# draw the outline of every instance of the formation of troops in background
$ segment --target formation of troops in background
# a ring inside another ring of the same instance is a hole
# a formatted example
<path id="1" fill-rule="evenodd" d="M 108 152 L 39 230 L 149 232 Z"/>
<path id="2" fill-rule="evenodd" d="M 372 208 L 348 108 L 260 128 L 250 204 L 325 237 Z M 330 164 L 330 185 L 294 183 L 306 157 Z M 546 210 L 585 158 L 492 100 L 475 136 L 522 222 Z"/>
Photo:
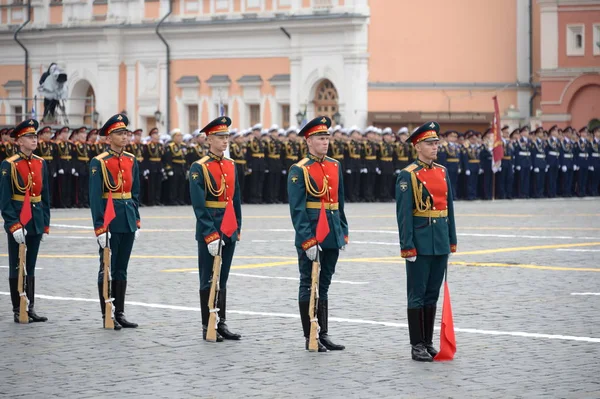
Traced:
<path id="1" fill-rule="evenodd" d="M 586 126 L 580 129 L 551 127 L 548 131 L 538 128 L 531 132 L 529 126 L 512 129 L 505 125 L 502 129 L 504 156 L 500 165 L 493 166 L 494 135 L 491 128 L 482 133 L 472 130 L 461 132 L 451 130 L 443 133 L 437 162 L 447 167 L 456 199 L 463 200 L 590 196 L 598 196 L 600 184 L 600 126 L 590 132 Z M 391 128 L 380 129 L 372 126 L 362 130 L 355 126 L 348 128 L 337 126 L 330 129 L 332 140 L 328 154 L 341 163 L 344 173 L 345 197 L 348 202 L 393 202 L 396 178 L 400 171 L 416 159 L 414 149 L 408 141 L 409 131 L 404 127 L 394 133 Z M 259 124 L 242 131 L 231 130 L 229 152 L 238 170 L 243 203 L 287 203 L 286 181 L 289 168 L 307 155 L 306 141 L 298 136 L 298 128 L 281 129 L 275 125 L 267 130 Z M 191 134 L 183 134 L 178 128 L 166 135 L 153 128 L 145 138 L 141 129 L 133 130 L 126 151 L 134 155 L 140 164 L 141 205 L 189 205 L 189 170 L 192 164 L 207 154 L 206 135 L 198 130 Z M 47 126 L 39 130 L 39 144 L 36 153 L 48 164 L 52 205 L 56 208 L 89 207 L 89 161 L 107 149 L 104 137 L 99 137 L 97 129 L 63 127 L 55 130 Z M 1 129 L 0 162 L 15 153 L 16 149 L 10 135 L 12 129 Z"/>

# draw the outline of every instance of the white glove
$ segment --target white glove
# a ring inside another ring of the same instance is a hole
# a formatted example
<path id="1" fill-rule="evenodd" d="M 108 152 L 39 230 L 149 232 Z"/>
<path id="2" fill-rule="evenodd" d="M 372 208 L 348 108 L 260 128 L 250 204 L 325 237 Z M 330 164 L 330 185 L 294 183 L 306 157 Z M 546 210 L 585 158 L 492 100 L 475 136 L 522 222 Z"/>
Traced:
<path id="1" fill-rule="evenodd" d="M 594 171 L 594 167 L 593 166 L 589 166 L 588 169 L 590 171 Z"/>
<path id="2" fill-rule="evenodd" d="M 396 169 L 395 172 L 396 175 L 400 174 L 401 170 L 400 169 Z"/>
<path id="3" fill-rule="evenodd" d="M 530 171 L 533 170 L 533 166 L 530 166 Z"/>
<path id="4" fill-rule="evenodd" d="M 74 176 L 79 177 L 79 173 L 77 171 L 76 173 L 75 171 Z"/>
<path id="5" fill-rule="evenodd" d="M 135 231 L 134 236 L 134 241 L 135 241 L 139 238 L 140 234 L 140 230 L 139 229 Z"/>
<path id="6" fill-rule="evenodd" d="M 97 237 L 97 241 L 100 247 L 103 249 L 107 246 L 107 234 L 108 234 L 108 239 L 109 241 L 111 236 L 110 233 L 102 233 L 103 234 L 98 235 Z"/>
<path id="7" fill-rule="evenodd" d="M 42 237 L 41 238 L 41 242 L 44 242 L 46 239 L 48 235 L 48 233 L 43 233 Z"/>
<path id="8" fill-rule="evenodd" d="M 271 172 L 267 169 L 265 169 L 265 173 L 269 173 Z"/>
<path id="9" fill-rule="evenodd" d="M 13 237 L 18 244 L 25 244 L 25 237 L 27 234 L 26 230 L 23 228 L 21 228 L 13 232 Z"/>
<path id="10" fill-rule="evenodd" d="M 53 177 L 56 177 L 57 175 L 56 171 L 53 175 Z"/>
<path id="11" fill-rule="evenodd" d="M 472 175 L 471 174 L 471 171 L 470 170 L 466 170 L 465 174 L 468 176 Z"/>
<path id="12" fill-rule="evenodd" d="M 250 167 L 247 171 L 248 174 L 251 174 L 252 173 L 252 169 Z"/>
<path id="13" fill-rule="evenodd" d="M 545 172 L 548 172 L 550 167 L 548 164 L 545 169 Z"/>
<path id="14" fill-rule="evenodd" d="M 516 170 L 519 171 L 521 170 L 521 166 L 516 166 Z"/>
<path id="15" fill-rule="evenodd" d="M 453 256 L 454 253 L 450 252 L 449 254 L 449 258 Z"/>
<path id="16" fill-rule="evenodd" d="M 147 168 L 145 171 L 144 169 L 143 176 L 147 176 L 151 173 L 150 172 Z"/>
<path id="17" fill-rule="evenodd" d="M 540 169 L 536 167 L 537 168 L 535 168 L 532 170 L 536 173 L 539 173 L 540 171 Z"/>
<path id="18" fill-rule="evenodd" d="M 346 245 L 342 246 L 340 249 L 341 251 L 345 251 L 346 247 Z"/>
<path id="19" fill-rule="evenodd" d="M 76 175 L 76 171 L 75 168 L 72 168 L 71 170 L 71 174 L 74 175 Z"/>
<path id="20" fill-rule="evenodd" d="M 318 247 L 319 246 L 315 245 L 306 250 L 306 255 L 309 259 L 309 260 L 313 261 L 315 260 L 317 256 L 317 251 Z"/>
<path id="21" fill-rule="evenodd" d="M 63 175 L 64 174 L 64 170 L 63 169 L 59 169 L 58 172 L 58 174 Z"/>
<path id="22" fill-rule="evenodd" d="M 417 258 L 416 256 L 411 256 L 413 257 L 404 258 L 407 260 L 405 261 L 411 262 L 415 262 Z"/>
<path id="23" fill-rule="evenodd" d="M 219 240 L 215 240 L 208 244 L 208 250 L 211 256 L 213 256 L 213 257 L 218 255 L 219 244 Z M 221 245 L 224 246 L 225 246 L 225 244 L 223 240 L 221 240 Z"/>
<path id="24" fill-rule="evenodd" d="M 287 175 L 287 170 L 283 169 L 285 170 L 282 170 L 282 174 L 285 175 Z"/>
<path id="25" fill-rule="evenodd" d="M 578 171 L 580 169 L 578 165 L 574 165 L 573 168 L 574 171 Z"/>
<path id="26" fill-rule="evenodd" d="M 484 170 L 483 169 L 479 169 L 479 173 L 478 171 L 479 175 L 480 175 L 484 173 Z"/>
<path id="27" fill-rule="evenodd" d="M 567 172 L 567 166 L 565 165 L 564 164 L 561 168 L 562 172 Z"/>
<path id="28" fill-rule="evenodd" d="M 350 174 L 353 172 L 349 169 L 347 169 L 346 172 L 346 174 Z"/>
<path id="29" fill-rule="evenodd" d="M 460 167 L 458 170 L 458 174 L 461 174 L 462 173 L 462 169 Z"/>
<path id="30" fill-rule="evenodd" d="M 381 175 L 381 170 L 378 168 L 376 168 L 376 173 L 379 175 Z"/>
<path id="31" fill-rule="evenodd" d="M 169 176 L 173 176 L 174 174 L 175 173 L 171 170 L 166 174 Z"/>

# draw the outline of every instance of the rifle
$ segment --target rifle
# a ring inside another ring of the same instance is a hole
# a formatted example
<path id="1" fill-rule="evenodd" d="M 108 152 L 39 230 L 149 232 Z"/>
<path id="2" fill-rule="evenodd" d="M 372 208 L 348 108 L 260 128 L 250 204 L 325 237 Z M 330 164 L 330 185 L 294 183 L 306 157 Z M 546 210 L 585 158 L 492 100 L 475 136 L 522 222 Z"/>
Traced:
<path id="1" fill-rule="evenodd" d="M 27 297 L 25 286 L 25 281 L 26 271 L 25 267 L 26 251 L 26 244 L 19 244 L 19 261 L 18 284 L 18 289 L 20 297 L 19 323 L 24 324 L 29 323 L 29 316 L 27 311 L 29 305 L 29 301 Z"/>
<path id="2" fill-rule="evenodd" d="M 114 309 L 112 301 L 113 301 L 110 295 L 110 289 L 109 287 L 111 279 L 110 276 L 110 252 L 108 235 L 108 229 L 106 235 L 106 245 L 103 250 L 103 295 L 105 302 L 105 308 L 104 329 L 114 329 Z"/>
<path id="3" fill-rule="evenodd" d="M 221 269 L 222 255 L 222 236 L 219 236 L 219 242 L 218 253 L 214 258 L 212 279 L 208 304 L 210 313 L 206 337 L 206 341 L 213 342 L 217 342 L 217 336 L 216 334 L 219 320 L 218 313 L 219 310 L 218 305 L 218 297 L 220 289 L 219 285 Z"/>
<path id="4" fill-rule="evenodd" d="M 318 351 L 319 346 L 318 343 L 318 336 L 320 328 L 318 321 L 317 312 L 318 308 L 320 267 L 319 250 L 317 246 L 317 255 L 315 260 L 312 265 L 311 280 L 311 292 L 309 306 L 309 316 L 311 325 L 309 339 L 309 351 L 312 352 Z"/>

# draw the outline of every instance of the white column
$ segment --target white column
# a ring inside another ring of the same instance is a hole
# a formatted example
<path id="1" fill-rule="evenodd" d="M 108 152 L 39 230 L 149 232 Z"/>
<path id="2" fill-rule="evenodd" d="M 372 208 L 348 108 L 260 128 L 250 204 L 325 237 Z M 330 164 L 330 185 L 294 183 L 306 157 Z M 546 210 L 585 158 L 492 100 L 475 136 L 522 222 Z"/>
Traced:
<path id="1" fill-rule="evenodd" d="M 290 116 L 295 125 L 297 123 L 296 119 L 296 115 L 299 111 L 302 112 L 301 106 L 307 101 L 303 98 L 301 98 L 302 89 L 301 91 L 302 79 L 301 59 L 298 55 L 294 57 L 290 57 Z"/>
<path id="2" fill-rule="evenodd" d="M 339 111 L 342 116 L 343 122 L 346 127 L 354 125 L 361 126 L 365 126 L 367 121 L 368 107 L 368 56 L 366 55 L 344 57 L 344 81 L 343 90 L 338 88 L 340 109 Z"/>
<path id="3" fill-rule="evenodd" d="M 516 29 L 516 34 L 517 74 L 517 80 L 523 83 L 529 82 L 530 76 L 530 32 L 531 28 L 530 24 L 529 7 L 529 0 L 516 0 L 516 20 L 517 24 Z M 518 108 L 521 112 L 521 117 L 526 118 L 530 116 L 530 105 L 529 100 L 532 92 L 519 90 L 517 94 L 518 98 Z"/>
<path id="4" fill-rule="evenodd" d="M 141 122 L 138 111 L 135 106 L 135 98 L 137 90 L 135 86 L 136 84 L 136 63 L 133 61 L 127 61 L 126 64 L 126 85 L 127 89 L 126 96 L 126 108 L 128 112 L 130 121 L 131 123 L 135 122 L 135 126 L 141 126 Z"/>
<path id="5" fill-rule="evenodd" d="M 108 82 L 119 82 L 119 64 L 115 62 L 110 64 L 100 64 L 98 67 L 98 82 L 104 82 L 93 89 L 96 90 L 96 99 L 97 109 L 101 117 L 104 122 L 113 115 L 121 111 L 118 107 L 119 101 L 119 91 L 114 89 L 114 86 Z"/>

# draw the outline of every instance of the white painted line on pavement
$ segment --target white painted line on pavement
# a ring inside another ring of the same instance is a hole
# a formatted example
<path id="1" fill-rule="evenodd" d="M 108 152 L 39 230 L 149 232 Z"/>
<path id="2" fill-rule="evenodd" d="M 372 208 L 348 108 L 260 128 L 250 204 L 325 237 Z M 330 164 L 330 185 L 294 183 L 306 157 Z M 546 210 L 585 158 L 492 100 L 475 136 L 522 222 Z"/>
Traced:
<path id="1" fill-rule="evenodd" d="M 299 281 L 299 278 L 295 277 L 286 277 L 274 276 L 256 275 L 252 274 L 236 273 L 231 272 L 228 274 L 235 276 L 243 277 L 247 277 L 263 279 L 279 279 L 284 280 Z M 348 284 L 353 285 L 359 285 L 370 284 L 367 282 L 359 282 L 340 280 L 332 280 L 332 283 Z M 190 272 L 194 274 L 197 274 L 197 272 Z"/>
<path id="2" fill-rule="evenodd" d="M 596 249 L 555 249 L 558 251 L 575 252 L 600 252 L 600 250 Z"/>
<path id="3" fill-rule="evenodd" d="M 91 226 L 87 225 L 81 226 L 83 225 L 71 225 L 59 224 L 55 224 L 51 223 L 50 226 L 51 227 L 64 228 L 73 228 L 89 230 L 93 230 L 95 229 Z"/>
<path id="4" fill-rule="evenodd" d="M 466 328 L 455 328 L 455 332 L 462 332 L 472 334 L 520 337 L 527 338 L 585 342 L 600 343 L 600 338 L 577 336 L 546 334 L 537 333 L 485 330 Z M 330 321 L 345 323 L 372 325 L 399 328 L 408 328 L 407 324 L 403 323 L 375 321 L 371 320 L 354 319 L 331 317 Z M 171 305 L 145 303 L 132 301 L 127 301 L 128 305 L 159 309 L 164 309 L 199 312 L 199 307 L 191 307 Z M 279 318 L 289 318 L 298 319 L 299 315 L 295 314 L 229 310 L 229 313 L 252 316 L 270 317 Z M 98 298 L 94 299 L 71 297 L 73 298 L 43 295 L 38 294 L 36 297 L 44 299 L 64 301 L 85 302 L 98 303 Z M 11 295 L 7 292 L 0 292 L 0 295 Z M 439 326 L 434 328 L 439 331 Z"/>
<path id="5" fill-rule="evenodd" d="M 0 268 L 9 268 L 9 266 L 4 265 L 0 265 Z M 35 268 L 36 272 L 38 270 L 42 270 L 45 268 L 37 267 Z"/>
<path id="6" fill-rule="evenodd" d="M 586 292 L 582 292 L 584 293 L 572 293 L 569 295 L 578 296 L 600 296 L 600 293 Z"/>

